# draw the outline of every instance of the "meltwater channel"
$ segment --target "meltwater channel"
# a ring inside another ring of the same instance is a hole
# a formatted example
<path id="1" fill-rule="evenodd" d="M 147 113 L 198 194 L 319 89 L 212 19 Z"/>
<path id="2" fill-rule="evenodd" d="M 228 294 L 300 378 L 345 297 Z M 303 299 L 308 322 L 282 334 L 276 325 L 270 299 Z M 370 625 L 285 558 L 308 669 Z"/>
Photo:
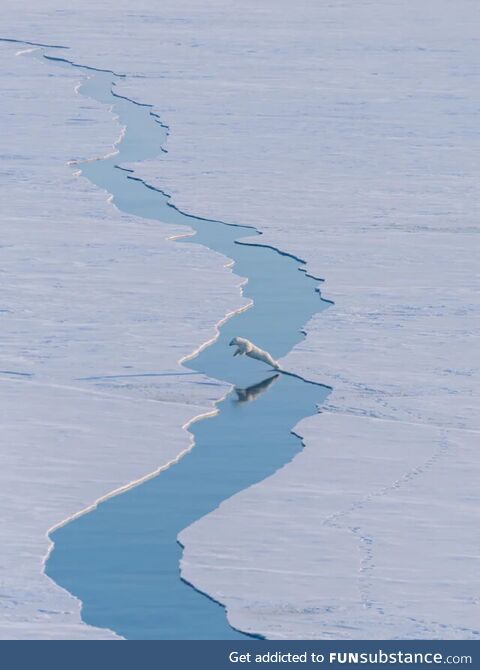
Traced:
<path id="1" fill-rule="evenodd" d="M 80 165 L 83 176 L 112 195 L 115 205 L 123 212 L 195 229 L 195 236 L 182 241 L 204 245 L 234 260 L 236 273 L 249 278 L 243 293 L 253 300 L 253 306 L 229 319 L 221 328 L 218 339 L 188 363 L 189 368 L 233 385 L 230 394 L 217 405 L 219 414 L 191 425 L 196 446 L 173 466 L 140 485 L 101 503 L 98 507 L 51 533 L 54 547 L 45 568 L 48 575 L 83 602 L 82 617 L 87 624 L 111 629 L 127 639 L 240 639 L 252 636 L 233 629 L 228 623 L 224 607 L 182 580 L 179 568 L 182 549 L 176 538 L 182 530 L 217 507 L 222 501 L 271 475 L 294 457 L 302 448 L 302 441 L 291 429 L 303 418 L 316 412 L 330 389 L 289 374 L 277 373 L 264 364 L 244 357 L 233 357 L 229 342 L 235 336 L 246 337 L 279 359 L 303 338 L 302 328 L 312 315 L 328 306 L 318 291 L 319 280 L 307 275 L 303 261 L 261 244 L 244 244 L 240 238 L 259 234 L 255 229 L 199 218 L 181 212 L 169 202 L 169 196 L 145 183 L 120 166 L 159 156 L 168 131 L 149 105 L 140 104 L 115 93 L 115 74 L 76 65 L 66 60 L 45 55 L 51 66 L 78 67 L 87 75 L 79 92 L 111 107 L 126 130 L 115 155 Z"/>

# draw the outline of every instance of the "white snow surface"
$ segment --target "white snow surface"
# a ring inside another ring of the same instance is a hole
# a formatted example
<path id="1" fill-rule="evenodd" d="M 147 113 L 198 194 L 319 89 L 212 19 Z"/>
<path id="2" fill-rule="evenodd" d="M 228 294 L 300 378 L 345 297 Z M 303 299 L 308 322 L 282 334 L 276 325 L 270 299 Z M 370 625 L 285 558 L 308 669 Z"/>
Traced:
<path id="1" fill-rule="evenodd" d="M 138 167 L 142 176 L 171 193 L 177 206 L 193 213 L 256 226 L 265 233 L 264 241 L 306 259 L 309 271 L 326 279 L 323 293 L 336 304 L 307 324 L 308 337 L 281 363 L 286 367 L 335 387 L 322 414 L 305 420 L 295 429 L 305 437 L 305 449 L 288 465 L 266 481 L 239 494 L 181 534 L 186 547 L 182 568 L 186 579 L 227 605 L 229 619 L 236 627 L 276 638 L 480 638 L 479 529 L 479 285 L 478 110 L 480 102 L 478 25 L 480 8 L 473 0 L 334 2 L 252 2 L 168 0 L 158 5 L 144 0 L 97 4 L 87 0 L 66 10 L 58 0 L 6 2 L 2 6 L 4 36 L 70 45 L 66 58 L 131 74 L 119 91 L 153 105 L 171 127 L 167 157 Z M 220 292 L 201 315 L 207 332 L 220 313 L 240 305 L 238 286 L 217 255 L 191 250 L 208 265 L 208 286 L 193 288 Z M 190 290 L 176 293 L 176 313 L 168 312 L 171 328 L 185 325 Z M 164 434 L 184 440 L 172 415 L 161 413 L 162 403 L 156 403 L 158 424 Z M 101 209 L 103 219 L 115 216 L 99 195 L 83 184 L 89 197 L 79 198 L 83 207 Z M 103 109 L 96 112 L 103 125 L 93 130 L 97 148 L 112 131 Z M 169 287 L 182 280 L 173 259 L 175 245 L 168 245 L 161 263 L 172 263 Z M 60 193 L 40 193 L 24 208 L 30 210 L 40 197 L 61 212 Z M 168 339 L 155 348 L 170 361 Z M 171 391 L 176 393 L 186 378 L 172 378 Z M 80 149 L 70 126 L 70 153 Z M 73 364 L 66 352 L 58 368 Z M 64 123 L 48 132 L 65 133 Z M 147 349 L 142 364 L 151 367 Z M 108 344 L 102 355 L 113 358 Z M 66 92 L 54 102 L 64 105 Z"/>
<path id="2" fill-rule="evenodd" d="M 80 72 L 61 70 L 52 77 L 49 66 L 27 55 L 14 56 L 18 48 L 1 44 L 4 91 L 2 106 L 2 227 L 0 251 L 2 267 L 0 389 L 1 426 L 0 483 L 3 498 L 0 531 L 0 569 L 2 588 L 0 603 L 0 638 L 70 638 L 113 637 L 112 633 L 81 625 L 79 613 L 80 604 L 41 573 L 48 548 L 47 530 L 94 503 L 98 499 L 168 464 L 191 446 L 190 436 L 182 427 L 194 417 L 212 410 L 213 401 L 226 392 L 227 386 L 211 383 L 200 375 L 189 375 L 177 362 L 215 334 L 214 324 L 239 303 L 238 278 L 222 267 L 225 259 L 197 245 L 178 245 L 166 239 L 172 228 L 118 213 L 103 194 L 65 165 L 70 158 L 87 157 L 109 149 L 120 132 L 107 111 L 74 94 Z M 154 377 L 151 373 L 169 373 L 174 376 Z"/>

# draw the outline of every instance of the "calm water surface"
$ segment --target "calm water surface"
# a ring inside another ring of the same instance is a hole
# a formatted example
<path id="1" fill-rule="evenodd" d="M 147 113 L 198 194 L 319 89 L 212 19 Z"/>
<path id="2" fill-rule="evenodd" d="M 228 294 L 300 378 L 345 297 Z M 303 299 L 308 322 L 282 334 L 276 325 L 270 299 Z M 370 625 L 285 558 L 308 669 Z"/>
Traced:
<path id="1" fill-rule="evenodd" d="M 180 462 L 147 482 L 101 504 L 98 508 L 52 533 L 55 546 L 47 565 L 47 574 L 83 602 L 82 619 L 90 625 L 109 628 L 129 639 L 242 639 L 248 636 L 229 627 L 224 608 L 180 579 L 179 567 L 182 549 L 177 540 L 179 532 L 217 507 L 222 501 L 253 484 L 260 482 L 292 459 L 303 448 L 300 439 L 291 432 L 300 419 L 316 412 L 328 393 L 327 388 L 272 371 L 268 366 L 244 357 L 234 357 L 228 342 L 236 335 L 248 338 L 280 359 L 303 337 L 301 330 L 310 317 L 327 306 L 318 293 L 318 281 L 307 276 L 301 261 L 270 248 L 237 242 L 256 233 L 255 229 L 197 218 L 173 208 L 167 195 L 149 186 L 119 166 L 159 156 L 168 131 L 148 105 L 140 105 L 114 94 L 114 74 L 86 69 L 89 75 L 80 92 L 110 106 L 127 130 L 115 156 L 81 165 L 83 176 L 113 195 L 116 206 L 124 212 L 167 223 L 187 225 L 195 230 L 195 238 L 185 239 L 218 251 L 235 260 L 235 272 L 249 278 L 244 294 L 254 299 L 254 306 L 224 323 L 218 340 L 187 364 L 190 369 L 233 384 L 234 389 L 218 406 L 219 415 L 194 424 L 190 429 L 195 437 L 195 447 Z M 70 63 L 52 58 L 60 67 L 72 67 Z"/>

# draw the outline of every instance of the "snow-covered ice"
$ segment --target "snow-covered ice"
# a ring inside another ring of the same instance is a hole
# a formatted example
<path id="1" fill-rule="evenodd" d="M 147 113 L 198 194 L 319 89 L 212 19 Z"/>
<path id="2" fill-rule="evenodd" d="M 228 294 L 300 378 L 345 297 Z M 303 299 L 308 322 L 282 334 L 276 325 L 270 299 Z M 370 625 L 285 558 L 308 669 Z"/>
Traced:
<path id="1" fill-rule="evenodd" d="M 308 337 L 281 364 L 335 387 L 322 414 L 303 421 L 296 430 L 305 437 L 306 449 L 281 472 L 227 502 L 180 537 L 186 546 L 182 573 L 200 589 L 227 604 L 230 623 L 274 638 L 373 637 L 479 638 L 478 107 L 480 102 L 477 29 L 480 9 L 475 2 L 243 3 L 241 11 L 229 1 L 168 0 L 155 8 L 146 0 L 98 5 L 89 0 L 65 10 L 57 0 L 22 3 L 28 11 L 20 14 L 17 2 L 6 0 L 2 5 L 4 36 L 58 43 L 72 47 L 68 57 L 98 67 L 138 75 L 120 84 L 120 91 L 154 105 L 172 129 L 166 158 L 139 167 L 140 175 L 173 194 L 174 202 L 187 212 L 254 225 L 266 233 L 264 241 L 304 258 L 311 272 L 326 278 L 324 293 L 336 304 L 307 325 Z M 195 263 L 206 263 L 209 290 L 221 292 L 221 302 L 208 303 L 203 332 L 207 333 L 220 313 L 240 304 L 235 278 L 223 269 L 219 257 L 198 251 Z M 106 207 L 100 194 L 64 176 L 66 188 L 85 188 L 89 198 L 80 198 L 81 211 L 101 208 L 103 218 L 119 217 Z M 103 111 L 97 111 L 91 152 L 96 153 L 112 128 Z M 175 426 L 176 417 L 158 412 L 158 426 L 176 441 L 174 452 L 187 438 Z M 39 195 L 62 213 L 61 189 L 38 194 L 25 207 L 31 214 Z M 189 289 L 183 293 L 170 324 L 180 325 L 188 312 Z M 79 140 L 70 123 L 69 152 L 78 152 Z M 161 261 L 178 269 L 172 244 Z M 64 79 L 60 103 L 79 104 L 68 97 Z M 171 362 L 169 342 L 156 346 Z M 136 364 L 151 369 L 148 351 Z M 175 379 L 170 388 L 176 392 L 188 378 Z M 65 133 L 65 125 L 47 129 Z M 82 491 L 86 503 L 92 491 Z"/>
<path id="2" fill-rule="evenodd" d="M 0 306 L 2 341 L 0 372 L 2 438 L 0 478 L 4 498 L 1 526 L 1 577 L 0 638 L 107 637 L 111 634 L 80 625 L 79 604 L 42 574 L 42 563 L 48 548 L 47 529 L 94 503 L 99 498 L 162 467 L 191 446 L 191 438 L 182 427 L 195 416 L 212 410 L 212 402 L 226 390 L 224 386 L 199 383 L 203 377 L 190 374 L 176 362 L 214 334 L 214 323 L 239 302 L 237 278 L 223 267 L 224 259 L 196 245 L 176 245 L 167 239 L 173 228 L 119 214 L 107 201 L 105 195 L 74 175 L 66 165 L 69 159 L 96 155 L 109 150 L 120 131 L 107 111 L 75 95 L 74 88 L 80 73 L 60 71 L 53 77 L 49 66 L 27 55 L 15 56 L 16 47 L 1 45 L 5 96 L 2 105 L 2 292 Z"/>

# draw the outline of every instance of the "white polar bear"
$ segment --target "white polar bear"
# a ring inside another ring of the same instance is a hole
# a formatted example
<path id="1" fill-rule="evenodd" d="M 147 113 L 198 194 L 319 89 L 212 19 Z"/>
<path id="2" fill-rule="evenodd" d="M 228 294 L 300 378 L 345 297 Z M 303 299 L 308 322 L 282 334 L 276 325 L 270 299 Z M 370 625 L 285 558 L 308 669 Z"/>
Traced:
<path id="1" fill-rule="evenodd" d="M 256 359 L 266 363 L 276 369 L 280 369 L 279 365 L 272 357 L 269 353 L 261 349 L 245 338 L 235 337 L 230 341 L 229 346 L 236 346 L 238 347 L 233 356 L 244 354 L 254 359 Z"/>

